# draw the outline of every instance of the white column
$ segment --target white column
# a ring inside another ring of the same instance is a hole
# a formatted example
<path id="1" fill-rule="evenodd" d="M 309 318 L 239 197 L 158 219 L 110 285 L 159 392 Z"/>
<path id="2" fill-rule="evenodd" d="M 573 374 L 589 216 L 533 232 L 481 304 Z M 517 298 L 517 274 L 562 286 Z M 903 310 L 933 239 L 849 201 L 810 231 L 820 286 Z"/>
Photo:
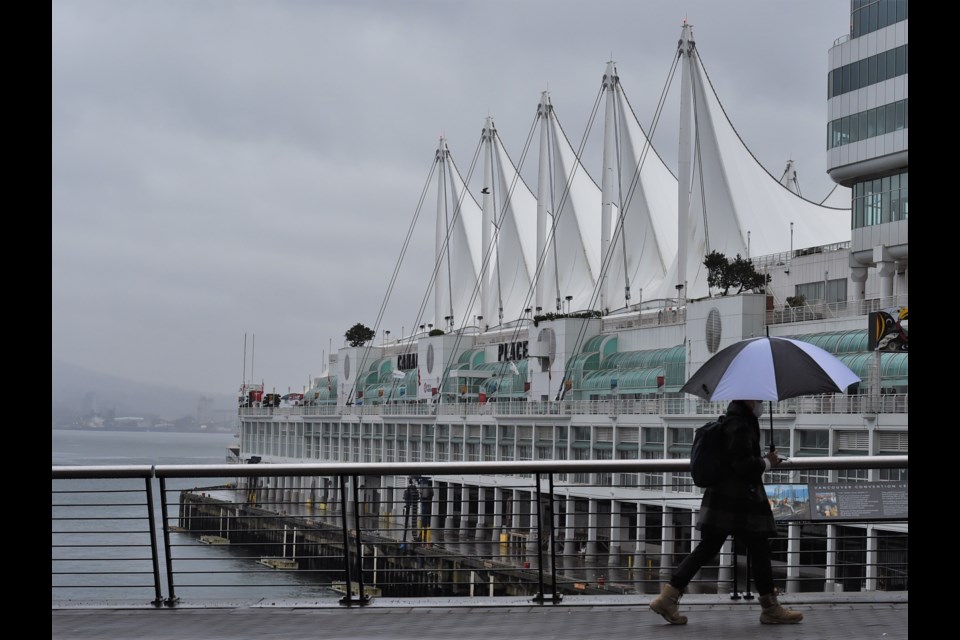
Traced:
<path id="1" fill-rule="evenodd" d="M 456 540 L 456 531 L 454 527 L 455 522 L 454 518 L 455 492 L 455 486 L 452 482 L 447 484 L 447 505 L 444 529 L 444 538 L 446 542 L 450 542 Z"/>
<path id="2" fill-rule="evenodd" d="M 599 517 L 598 516 L 598 507 L 597 500 L 593 498 L 588 498 L 588 515 L 587 538 L 585 561 L 587 566 L 594 567 L 599 566 L 597 539 Z"/>
<path id="3" fill-rule="evenodd" d="M 661 546 L 660 573 L 661 581 L 668 581 L 672 572 L 673 565 L 672 562 L 675 546 L 675 530 L 672 518 L 672 509 L 668 507 L 663 508 L 661 531 Z"/>
<path id="4" fill-rule="evenodd" d="M 866 561 L 865 574 L 866 578 L 865 582 L 864 589 L 870 591 L 875 591 L 878 587 L 878 542 L 874 525 L 868 525 L 866 532 Z"/>
<path id="5" fill-rule="evenodd" d="M 863 313 L 867 310 L 861 307 L 865 298 L 865 283 L 868 277 L 868 271 L 866 267 L 858 262 L 851 254 L 848 259 L 850 268 L 849 273 L 849 289 L 848 296 L 850 300 L 855 303 L 855 310 L 859 313 Z"/>
<path id="6" fill-rule="evenodd" d="M 621 527 L 622 510 L 621 505 L 617 500 L 611 499 L 610 526 L 610 530 L 609 534 L 610 542 L 610 550 L 607 564 L 611 567 L 616 567 L 620 565 L 620 555 L 622 548 L 622 541 L 623 537 Z"/>
<path id="7" fill-rule="evenodd" d="M 637 502 L 637 513 L 636 530 L 635 535 L 636 539 L 632 564 L 634 571 L 634 576 L 644 578 L 646 569 L 644 565 L 645 551 L 646 508 L 644 504 Z"/>
<path id="8" fill-rule="evenodd" d="M 837 572 L 836 556 L 837 544 L 837 526 L 829 523 L 827 527 L 825 574 L 825 591 L 828 592 L 842 591 L 842 583 L 836 582 Z"/>
<path id="9" fill-rule="evenodd" d="M 486 511 L 486 499 L 488 489 L 479 485 L 477 488 L 478 496 L 477 508 L 478 512 L 475 528 L 475 538 L 478 540 L 484 540 L 486 531 L 488 526 Z"/>
<path id="10" fill-rule="evenodd" d="M 528 525 L 528 535 L 526 547 L 526 553 L 527 557 L 531 562 L 531 566 L 536 566 L 538 556 L 539 532 L 539 513 L 538 509 L 539 491 L 533 491 L 531 492 L 523 492 L 528 496 L 527 507 L 529 514 Z"/>
<path id="11" fill-rule="evenodd" d="M 883 308 L 892 306 L 894 302 L 893 297 L 893 279 L 895 275 L 895 263 L 886 246 L 876 246 L 873 251 L 878 275 L 880 282 L 880 307 Z"/>
<path id="12" fill-rule="evenodd" d="M 469 529 L 470 523 L 470 488 L 468 484 L 464 483 L 461 489 L 461 504 L 460 533 L 459 539 L 463 544 L 468 540 L 472 539 Z M 464 553 L 466 553 L 466 548 L 464 544 L 461 548 Z"/>
<path id="13" fill-rule="evenodd" d="M 791 593 L 796 593 L 800 591 L 800 585 L 801 565 L 802 557 L 800 551 L 800 543 L 801 529 L 798 524 L 790 523 L 788 527 L 787 556 L 787 569 L 786 592 Z"/>
<path id="14" fill-rule="evenodd" d="M 722 588 L 726 585 L 732 587 L 733 575 L 733 565 L 735 560 L 733 538 L 729 536 L 722 546 L 719 557 L 720 567 L 718 573 L 718 589 Z"/>
<path id="15" fill-rule="evenodd" d="M 496 486 L 493 490 L 493 522 L 491 538 L 493 542 L 499 542 L 501 533 L 503 532 L 503 490 Z"/>
<path id="16" fill-rule="evenodd" d="M 563 554 L 565 557 L 565 563 L 571 559 L 575 558 L 578 551 L 575 539 L 575 500 L 569 493 L 566 498 L 565 505 L 564 546 Z"/>

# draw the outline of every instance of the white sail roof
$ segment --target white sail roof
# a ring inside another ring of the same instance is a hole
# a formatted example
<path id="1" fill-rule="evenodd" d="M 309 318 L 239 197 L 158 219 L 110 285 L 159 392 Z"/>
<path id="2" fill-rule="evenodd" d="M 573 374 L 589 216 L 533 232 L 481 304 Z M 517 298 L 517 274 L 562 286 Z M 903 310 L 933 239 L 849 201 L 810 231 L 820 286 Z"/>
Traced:
<path id="1" fill-rule="evenodd" d="M 454 329 L 479 312 L 478 279 L 481 261 L 481 241 L 480 237 L 482 213 L 479 205 L 468 190 L 450 155 L 446 142 L 442 137 L 438 154 L 442 154 L 441 171 L 438 182 L 437 243 L 437 255 L 440 262 L 436 282 L 436 311 L 435 326 L 446 330 L 451 327 L 443 320 L 452 314 Z"/>
<path id="2" fill-rule="evenodd" d="M 694 55 L 692 79 L 698 152 L 694 153 L 690 203 L 686 298 L 696 298 L 708 296 L 707 273 L 702 260 L 710 251 L 717 251 L 732 259 L 738 254 L 745 257 L 789 251 L 792 247 L 803 248 L 849 241 L 851 236 L 849 212 L 819 205 L 793 193 L 765 170 L 745 146 L 724 112 L 703 67 L 698 55 Z M 793 223 L 793 242 L 791 246 L 791 223 Z"/>
<path id="3" fill-rule="evenodd" d="M 677 257 L 678 222 L 677 180 L 649 142 L 618 81 L 615 86 L 619 179 L 614 208 L 614 220 L 621 218 L 620 224 L 615 221 L 607 272 L 611 285 L 612 298 L 609 303 L 610 308 L 626 307 L 624 271 L 629 277 L 632 305 L 647 299 L 666 298 L 675 293 L 674 283 L 666 281 L 669 268 Z"/>
<path id="4" fill-rule="evenodd" d="M 546 204 L 549 215 L 546 254 L 539 277 L 546 280 L 548 294 L 545 310 L 552 310 L 555 297 L 564 300 L 570 295 L 569 311 L 593 309 L 594 303 L 594 292 L 600 267 L 600 189 L 582 165 L 550 108 L 541 126 L 547 127 L 550 141 L 550 167 L 551 175 L 549 200 Z"/>
<path id="5" fill-rule="evenodd" d="M 531 285 L 536 267 L 536 198 L 524 181 L 504 148 L 498 134 L 492 137 L 493 148 L 494 182 L 491 189 L 496 205 L 495 215 L 499 222 L 495 222 L 494 247 L 488 269 L 492 291 L 499 291 L 499 301 L 503 306 L 504 319 L 509 321 L 523 316 L 524 309 L 530 307 L 532 294 Z"/>

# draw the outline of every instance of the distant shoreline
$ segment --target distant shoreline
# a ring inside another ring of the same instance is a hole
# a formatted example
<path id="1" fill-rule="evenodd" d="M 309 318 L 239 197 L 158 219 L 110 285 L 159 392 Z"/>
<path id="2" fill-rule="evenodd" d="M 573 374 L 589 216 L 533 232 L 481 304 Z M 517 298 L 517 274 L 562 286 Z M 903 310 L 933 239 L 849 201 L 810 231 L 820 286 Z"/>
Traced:
<path id="1" fill-rule="evenodd" d="M 87 427 L 65 426 L 53 426 L 51 430 L 60 431 L 108 432 L 176 433 L 205 433 L 228 434 L 235 434 L 237 430 L 231 429 L 193 429 L 185 430 L 173 428 L 157 427 L 145 427 L 141 428 L 123 427 Z"/>

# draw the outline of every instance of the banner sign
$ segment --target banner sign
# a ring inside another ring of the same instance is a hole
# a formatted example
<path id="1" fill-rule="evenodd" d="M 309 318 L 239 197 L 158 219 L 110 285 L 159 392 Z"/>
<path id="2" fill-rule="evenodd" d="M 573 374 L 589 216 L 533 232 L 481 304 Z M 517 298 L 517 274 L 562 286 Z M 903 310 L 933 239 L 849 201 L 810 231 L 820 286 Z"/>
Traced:
<path id="1" fill-rule="evenodd" d="M 799 483 L 765 484 L 765 490 L 776 522 L 802 521 L 806 522 L 904 520 L 908 519 L 908 482 L 815 483 L 805 484 Z"/>
<path id="2" fill-rule="evenodd" d="M 812 502 L 811 519 L 815 521 L 904 519 L 908 519 L 908 482 L 861 482 L 859 483 L 837 483 L 833 484 L 811 483 L 809 489 Z"/>

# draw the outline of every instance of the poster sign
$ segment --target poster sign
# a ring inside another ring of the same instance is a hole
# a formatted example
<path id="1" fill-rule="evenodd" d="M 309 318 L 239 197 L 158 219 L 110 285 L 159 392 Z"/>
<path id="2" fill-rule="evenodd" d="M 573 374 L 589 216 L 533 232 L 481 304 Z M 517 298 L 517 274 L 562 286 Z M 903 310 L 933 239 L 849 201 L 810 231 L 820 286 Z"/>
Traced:
<path id="1" fill-rule="evenodd" d="M 812 501 L 811 521 L 908 519 L 908 482 L 895 482 L 827 483 L 810 483 L 809 488 L 809 495 Z"/>
<path id="2" fill-rule="evenodd" d="M 801 520 L 807 521 L 811 519 L 810 512 L 809 488 L 808 484 L 792 483 L 785 483 L 781 484 L 765 484 L 766 493 L 776 522 L 784 521 Z"/>

